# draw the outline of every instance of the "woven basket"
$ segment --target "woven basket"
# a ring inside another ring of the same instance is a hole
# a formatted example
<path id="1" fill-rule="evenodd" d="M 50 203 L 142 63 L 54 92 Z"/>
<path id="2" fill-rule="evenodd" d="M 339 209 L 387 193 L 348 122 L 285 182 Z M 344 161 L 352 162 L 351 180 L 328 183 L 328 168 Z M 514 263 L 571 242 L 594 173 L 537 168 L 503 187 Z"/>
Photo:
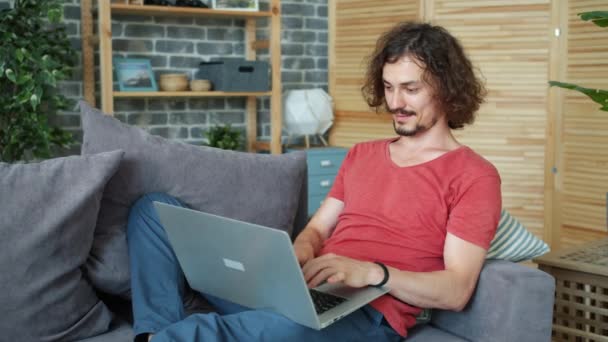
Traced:
<path id="1" fill-rule="evenodd" d="M 160 79 L 159 86 L 162 91 L 184 91 L 188 89 L 188 79 L 186 74 L 161 74 Z"/>

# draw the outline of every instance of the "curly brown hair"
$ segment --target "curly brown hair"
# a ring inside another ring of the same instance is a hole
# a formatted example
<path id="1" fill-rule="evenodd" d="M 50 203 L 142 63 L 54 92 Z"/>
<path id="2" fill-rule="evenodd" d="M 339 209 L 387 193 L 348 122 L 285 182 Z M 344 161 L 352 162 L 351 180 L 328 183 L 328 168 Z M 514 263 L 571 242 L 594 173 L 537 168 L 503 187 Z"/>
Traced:
<path id="1" fill-rule="evenodd" d="M 463 128 L 465 124 L 472 124 L 475 118 L 475 113 L 479 108 L 486 93 L 483 83 L 475 74 L 472 64 L 466 55 L 458 40 L 442 27 L 425 23 L 403 22 L 386 32 L 378 39 L 375 50 L 370 56 L 364 84 L 361 89 L 363 95 L 368 105 L 377 111 L 388 110 L 384 93 L 383 68 L 386 63 L 394 63 L 403 56 L 409 55 L 417 61 L 424 70 L 422 80 L 432 86 L 434 95 L 439 104 L 439 108 L 447 115 L 448 124 L 451 129 Z"/>

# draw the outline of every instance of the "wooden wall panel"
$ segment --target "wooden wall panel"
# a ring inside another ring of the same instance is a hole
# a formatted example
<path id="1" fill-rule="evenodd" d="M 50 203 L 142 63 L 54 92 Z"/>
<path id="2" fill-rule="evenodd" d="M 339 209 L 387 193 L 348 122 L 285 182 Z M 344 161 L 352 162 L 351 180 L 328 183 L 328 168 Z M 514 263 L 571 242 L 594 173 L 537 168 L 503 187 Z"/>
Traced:
<path id="1" fill-rule="evenodd" d="M 547 88 L 549 62 L 550 0 L 493 1 L 483 0 L 435 0 L 433 5 L 432 22 L 445 27 L 460 40 L 471 59 L 486 80 L 488 95 L 485 103 L 478 113 L 476 123 L 456 133 L 458 140 L 476 150 L 492 162 L 499 170 L 502 180 L 503 206 L 539 237 L 543 237 L 544 227 L 544 194 L 545 144 L 547 116 L 546 102 L 548 93 Z"/>
<path id="2" fill-rule="evenodd" d="M 364 0 L 339 0 L 330 2 L 330 92 L 336 104 L 336 118 L 329 140 L 334 145 L 349 147 L 360 141 L 382 138 L 394 135 L 389 117 L 368 112 L 359 90 L 365 67 L 364 61 L 379 34 L 398 21 L 422 18 L 445 27 L 460 39 L 472 60 L 485 80 L 489 93 L 474 125 L 456 133 L 459 140 L 475 149 L 495 164 L 502 176 L 504 206 L 538 236 L 558 247 L 559 241 L 565 247 L 606 236 L 606 193 L 608 189 L 608 113 L 602 112 L 587 98 L 575 92 L 556 89 L 548 90 L 547 82 L 550 78 L 591 87 L 608 88 L 608 31 L 581 20 L 576 14 L 585 11 L 606 9 L 606 0 L 449 0 L 383 1 L 386 7 Z M 556 27 L 561 30 L 561 37 L 554 36 Z M 554 165 L 558 171 L 555 175 L 550 171 Z"/>
<path id="3" fill-rule="evenodd" d="M 392 125 L 387 120 L 386 115 L 371 113 L 362 96 L 360 90 L 366 67 L 366 59 L 373 49 L 380 34 L 401 20 L 417 20 L 419 10 L 418 1 L 384 0 L 381 3 L 367 0 L 333 0 L 328 3 L 330 8 L 330 36 L 329 40 L 330 48 L 330 66 L 329 89 L 335 104 L 336 118 L 330 139 L 331 145 L 348 147 L 358 142 L 393 135 Z"/>
<path id="4" fill-rule="evenodd" d="M 564 245 L 572 245 L 596 239 L 600 236 L 606 236 L 606 194 L 608 190 L 608 113 L 598 110 L 599 106 L 585 96 L 573 91 L 558 90 L 560 93 L 563 123 L 561 130 L 562 153 L 557 156 L 560 163 L 560 170 L 558 179 L 560 191 L 560 209 L 562 228 L 562 241 Z M 570 0 L 567 7 L 566 22 L 567 28 L 566 53 L 561 63 L 565 69 L 563 81 L 569 82 L 592 88 L 608 89 L 608 29 L 599 27 L 589 22 L 582 21 L 577 13 L 596 10 L 606 10 L 607 0 Z"/>

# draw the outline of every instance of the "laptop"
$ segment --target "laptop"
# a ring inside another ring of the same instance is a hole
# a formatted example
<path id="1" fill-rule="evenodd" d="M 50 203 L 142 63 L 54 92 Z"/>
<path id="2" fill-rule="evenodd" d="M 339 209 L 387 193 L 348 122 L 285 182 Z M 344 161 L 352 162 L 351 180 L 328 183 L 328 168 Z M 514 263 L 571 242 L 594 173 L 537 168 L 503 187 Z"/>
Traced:
<path id="1" fill-rule="evenodd" d="M 302 325 L 318 330 L 327 326 L 388 292 L 387 288 L 368 287 L 357 289 L 338 284 L 323 284 L 313 290 L 309 290 L 294 252 L 289 235 L 283 231 L 202 212 L 158 202 L 153 202 L 190 287 L 202 293 L 218 297 L 254 309 L 271 309 Z M 320 302 L 316 307 L 314 301 Z"/>

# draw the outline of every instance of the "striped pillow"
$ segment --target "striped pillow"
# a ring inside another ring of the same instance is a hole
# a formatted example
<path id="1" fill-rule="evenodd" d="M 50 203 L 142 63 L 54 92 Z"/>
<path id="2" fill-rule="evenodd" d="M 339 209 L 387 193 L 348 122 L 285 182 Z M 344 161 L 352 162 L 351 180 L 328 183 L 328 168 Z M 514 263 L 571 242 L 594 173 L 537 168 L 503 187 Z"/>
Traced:
<path id="1" fill-rule="evenodd" d="M 532 234 L 516 219 L 510 215 L 507 211 L 503 209 L 497 230 L 494 238 L 492 241 L 486 257 L 488 259 L 496 259 L 507 260 L 517 262 L 529 260 L 549 252 L 549 248 L 547 244 Z"/>

